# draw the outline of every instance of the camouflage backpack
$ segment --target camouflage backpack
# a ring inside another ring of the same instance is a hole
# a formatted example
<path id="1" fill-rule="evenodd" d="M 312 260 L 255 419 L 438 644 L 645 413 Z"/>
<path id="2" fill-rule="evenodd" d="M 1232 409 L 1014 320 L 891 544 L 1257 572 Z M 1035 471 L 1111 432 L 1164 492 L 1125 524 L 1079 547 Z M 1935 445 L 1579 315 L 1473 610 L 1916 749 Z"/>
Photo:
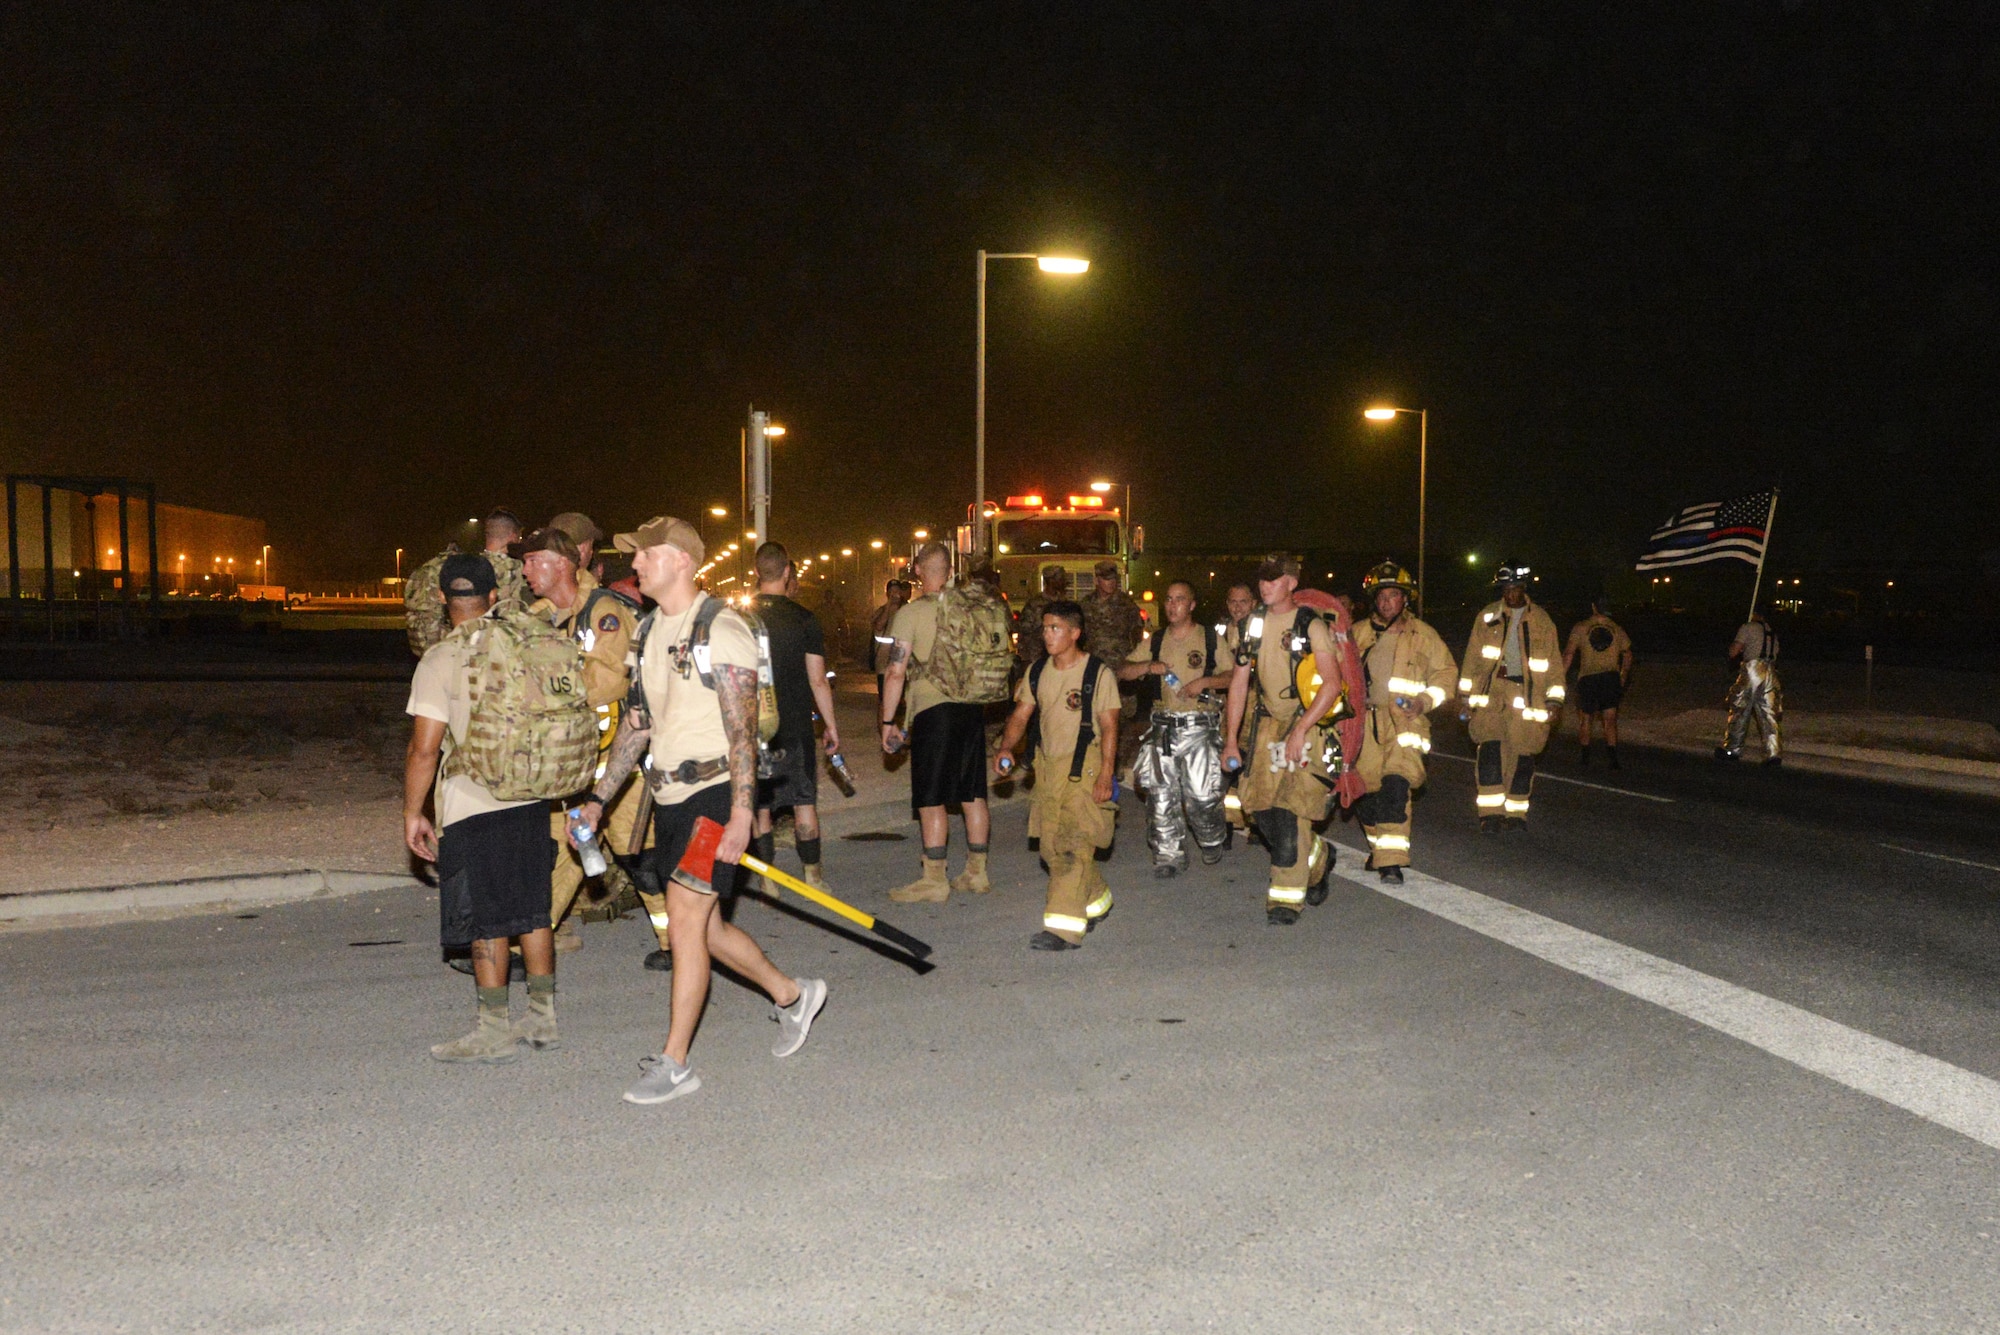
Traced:
<path id="1" fill-rule="evenodd" d="M 405 580 L 403 588 L 407 633 L 412 651 L 420 657 L 452 630 L 440 593 L 440 567 L 447 556 L 460 553 L 455 543 L 417 567 Z M 520 561 L 503 553 L 482 553 L 494 567 L 500 595 L 498 606 L 510 609 L 526 606 L 525 582 Z"/>
<path id="2" fill-rule="evenodd" d="M 1007 699 L 1013 656 L 1008 613 L 1004 603 L 983 585 L 970 582 L 963 586 L 949 586 L 936 595 L 937 611 L 935 641 L 929 658 L 920 665 L 921 676 L 937 685 L 951 701 L 985 703 Z"/>
<path id="3" fill-rule="evenodd" d="M 599 740 L 596 715 L 587 702 L 580 646 L 569 635 L 516 609 L 498 609 L 490 615 L 470 621 L 449 633 L 464 643 L 470 694 L 470 716 L 464 739 L 452 746 L 442 766 L 446 777 L 469 776 L 501 801 L 565 798 L 587 787 L 594 775 Z"/>

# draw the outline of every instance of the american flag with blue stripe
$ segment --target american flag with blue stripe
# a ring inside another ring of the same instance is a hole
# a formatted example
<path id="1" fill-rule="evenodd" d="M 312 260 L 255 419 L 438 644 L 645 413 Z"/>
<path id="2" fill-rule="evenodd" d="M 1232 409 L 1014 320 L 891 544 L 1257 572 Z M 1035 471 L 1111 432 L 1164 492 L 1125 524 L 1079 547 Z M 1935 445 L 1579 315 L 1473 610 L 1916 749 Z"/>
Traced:
<path id="1" fill-rule="evenodd" d="M 1643 571 L 1729 559 L 1759 564 L 1764 556 L 1774 491 L 1767 490 L 1725 501 L 1699 504 L 1683 508 L 1652 534 L 1647 549 L 1637 562 L 1636 570 Z"/>

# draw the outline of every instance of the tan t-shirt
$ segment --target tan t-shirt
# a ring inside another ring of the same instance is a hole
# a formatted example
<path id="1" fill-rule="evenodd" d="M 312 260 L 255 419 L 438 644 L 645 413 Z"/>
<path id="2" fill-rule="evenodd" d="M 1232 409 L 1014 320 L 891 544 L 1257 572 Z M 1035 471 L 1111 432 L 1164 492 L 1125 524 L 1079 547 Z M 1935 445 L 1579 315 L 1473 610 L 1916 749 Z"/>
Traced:
<path id="1" fill-rule="evenodd" d="M 911 645 L 911 657 L 906 666 L 907 674 L 904 695 L 906 719 L 912 721 L 925 710 L 937 704 L 951 702 L 940 686 L 922 674 L 921 666 L 930 659 L 935 647 L 938 607 L 935 595 L 926 594 L 911 601 L 899 609 L 892 621 L 889 633 L 891 639 Z"/>
<path id="2" fill-rule="evenodd" d="M 1299 710 L 1301 702 L 1296 698 L 1289 642 L 1297 616 L 1297 608 L 1278 616 L 1264 612 L 1254 613 L 1251 619 L 1263 616 L 1264 626 L 1253 681 L 1265 712 L 1279 721 L 1290 721 Z M 1332 655 L 1334 648 L 1331 630 L 1323 618 L 1314 617 L 1309 624 L 1307 652 L 1322 652 Z M 1232 627 L 1228 639 L 1231 663 L 1241 643 L 1242 632 Z"/>
<path id="3" fill-rule="evenodd" d="M 1082 688 L 1088 657 L 1081 655 L 1069 669 L 1061 669 L 1050 659 L 1042 669 L 1038 696 L 1031 697 L 1029 676 L 1024 675 L 1016 688 L 1016 703 L 1035 702 L 1039 707 L 1039 743 L 1041 758 L 1037 763 L 1042 772 L 1067 774 L 1082 719 Z M 1119 709 L 1118 682 L 1110 668 L 1100 662 L 1092 708 L 1097 715 Z M 1092 772 L 1092 761 L 1086 760 L 1086 773 Z"/>
<path id="4" fill-rule="evenodd" d="M 1631 643 L 1623 629 L 1608 618 L 1595 616 L 1575 625 L 1570 635 L 1567 649 L 1577 655 L 1577 669 L 1579 677 L 1620 671 L 1621 656 L 1630 651 Z M 1611 636 L 1605 648 L 1600 649 L 1592 641 L 1592 632 L 1601 628 Z"/>
<path id="5" fill-rule="evenodd" d="M 717 692 L 703 686 L 690 644 L 696 615 L 710 596 L 702 593 L 679 617 L 656 612 L 643 653 L 642 686 L 652 722 L 650 745 L 655 775 L 664 776 L 687 760 L 702 762 L 727 757 L 729 748 Z M 759 651 L 745 621 L 733 610 L 723 610 L 712 623 L 707 651 L 711 676 L 728 666 L 757 671 Z M 655 784 L 655 800 L 664 805 L 677 804 L 710 787 L 730 781 L 726 771 L 689 784 L 667 779 Z"/>
<path id="6" fill-rule="evenodd" d="M 1207 656 L 1207 631 L 1202 625 L 1191 623 L 1183 628 L 1166 627 L 1160 645 L 1159 661 L 1173 672 L 1182 684 L 1178 687 L 1170 686 L 1162 675 L 1154 677 L 1161 691 L 1155 710 L 1168 712 L 1213 711 L 1214 705 L 1201 700 L 1198 692 L 1188 692 L 1186 687 L 1206 674 Z M 1153 659 L 1150 634 L 1142 639 L 1126 658 L 1127 663 L 1150 663 Z"/>
<path id="7" fill-rule="evenodd" d="M 470 683 L 464 644 L 450 637 L 430 648 L 420 660 L 413 675 L 406 714 L 445 723 L 447 729 L 446 754 L 463 740 L 470 722 Z M 534 799 L 526 801 L 500 801 L 472 777 L 461 774 L 445 778 L 442 765 L 433 796 L 440 829 L 469 817 L 535 803 Z"/>

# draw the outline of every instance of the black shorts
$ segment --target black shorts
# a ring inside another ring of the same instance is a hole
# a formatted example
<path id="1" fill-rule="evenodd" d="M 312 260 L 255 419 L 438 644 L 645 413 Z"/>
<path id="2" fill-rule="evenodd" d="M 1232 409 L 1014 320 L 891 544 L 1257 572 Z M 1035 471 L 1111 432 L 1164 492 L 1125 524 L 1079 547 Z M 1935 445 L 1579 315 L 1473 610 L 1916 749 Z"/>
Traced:
<path id="1" fill-rule="evenodd" d="M 1624 689 L 1618 671 L 1609 671 L 1578 677 L 1576 707 L 1582 714 L 1596 714 L 1619 707 Z"/>
<path id="2" fill-rule="evenodd" d="M 440 945 L 448 950 L 466 947 L 476 940 L 510 938 L 550 927 L 551 876 L 558 847 L 550 835 L 549 804 L 533 802 L 455 821 L 439 832 L 437 874 L 439 879 Z"/>
<path id="3" fill-rule="evenodd" d="M 785 752 L 784 759 L 775 762 L 773 777 L 758 781 L 757 803 L 760 810 L 776 810 L 817 804 L 818 742 L 811 733 L 802 738 L 780 733 L 771 743 Z"/>
<path id="4" fill-rule="evenodd" d="M 954 805 L 987 798 L 985 708 L 981 704 L 947 702 L 929 707 L 916 716 L 909 730 L 910 766 L 913 814 L 923 808 Z"/>
<path id="5" fill-rule="evenodd" d="M 644 855 L 648 869 L 657 876 L 656 883 L 663 891 L 686 850 L 698 818 L 705 816 L 726 826 L 730 818 L 732 805 L 731 783 L 723 782 L 711 786 L 674 805 L 655 805 L 653 814 L 655 843 Z M 739 868 L 718 862 L 714 867 L 711 884 L 712 892 L 719 894 L 733 894 L 737 885 Z"/>

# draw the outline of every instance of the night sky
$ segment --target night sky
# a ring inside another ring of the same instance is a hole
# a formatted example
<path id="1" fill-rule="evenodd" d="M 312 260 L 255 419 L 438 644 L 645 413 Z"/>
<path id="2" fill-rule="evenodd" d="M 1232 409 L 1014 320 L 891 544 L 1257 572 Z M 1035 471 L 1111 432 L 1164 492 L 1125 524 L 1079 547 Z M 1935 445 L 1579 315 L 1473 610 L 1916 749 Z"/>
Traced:
<path id="1" fill-rule="evenodd" d="M 806 550 L 953 521 L 971 496 L 974 249 L 1076 250 L 1095 262 L 1080 281 L 996 265 L 990 294 L 990 493 L 1126 479 L 1157 546 L 1414 548 L 1415 429 L 1366 427 L 1358 410 L 1377 396 L 1432 410 L 1433 555 L 1510 551 L 1520 560 L 1630 562 L 1651 526 L 1680 505 L 1785 482 L 1777 551 L 1794 560 L 1973 561 L 2000 548 L 1995 247 L 2000 196 L 2000 15 L 1993 4 L 1182 4 L 154 4 L 10 5 L 0 26 L 0 453 L 9 468 L 156 475 L 166 500 L 268 517 L 281 568 L 333 577 L 387 574 L 393 548 L 434 549 L 452 521 L 506 503 L 535 519 L 581 507 L 609 526 L 737 498 L 737 429 L 752 402 L 792 428 L 778 455 L 775 532 Z"/>

